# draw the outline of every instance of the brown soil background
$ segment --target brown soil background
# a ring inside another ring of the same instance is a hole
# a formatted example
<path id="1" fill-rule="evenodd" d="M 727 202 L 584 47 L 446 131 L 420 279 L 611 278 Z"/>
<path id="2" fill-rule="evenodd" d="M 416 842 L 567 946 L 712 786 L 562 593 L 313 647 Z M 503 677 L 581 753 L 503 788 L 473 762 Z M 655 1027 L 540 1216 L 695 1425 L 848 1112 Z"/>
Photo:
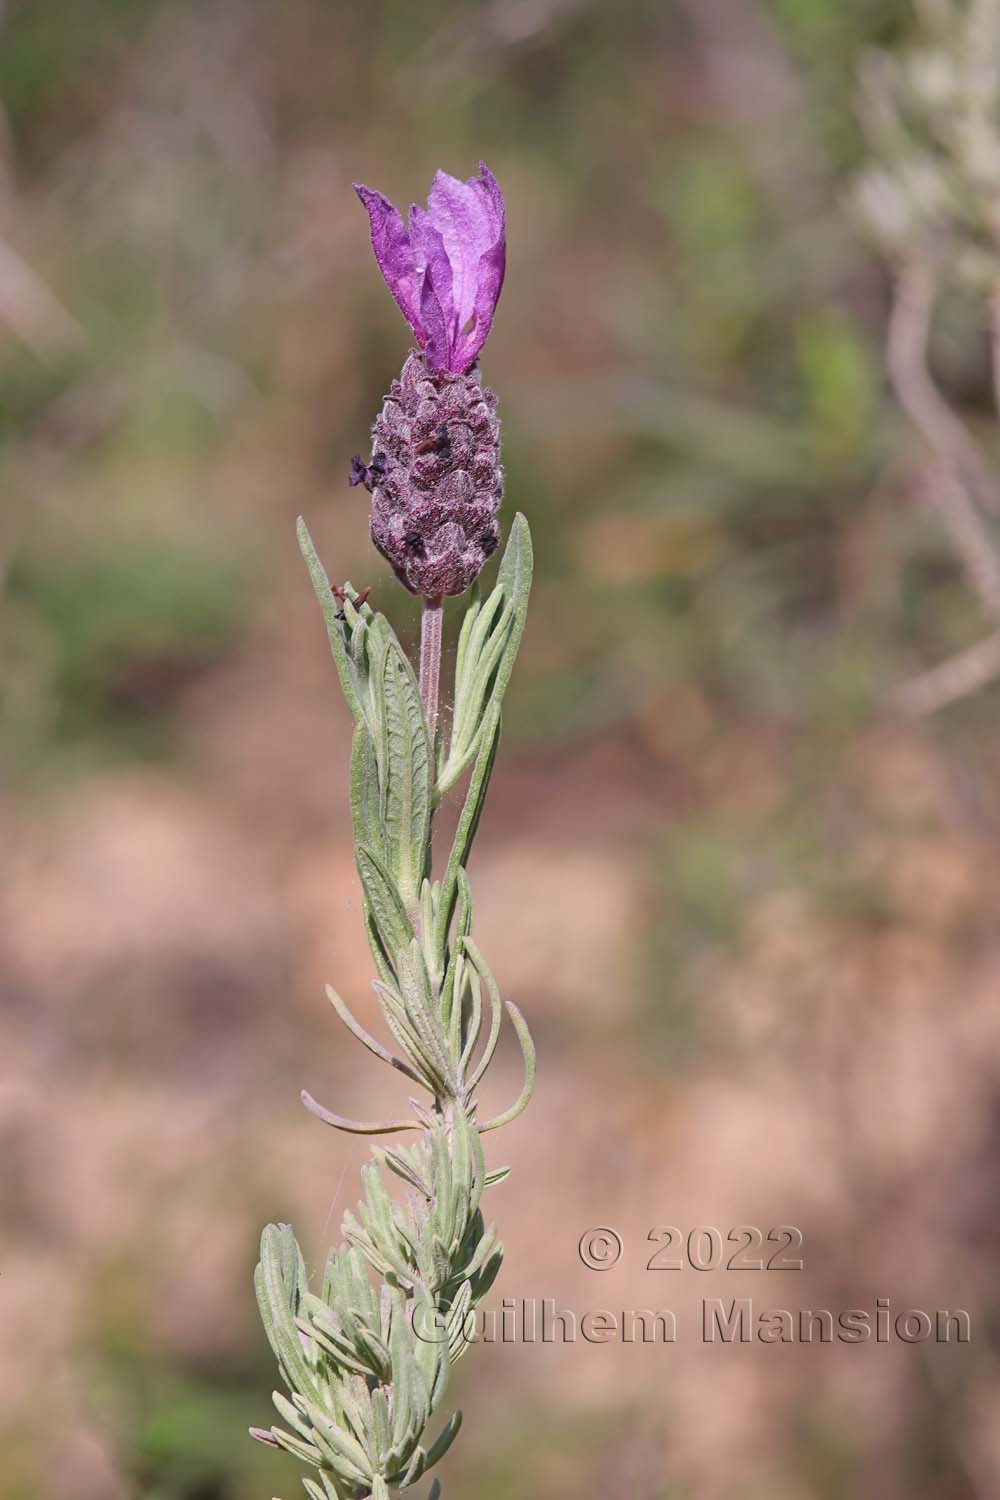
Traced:
<path id="1" fill-rule="evenodd" d="M 364 507 L 342 479 L 406 343 L 371 263 L 351 177 L 417 197 L 437 164 L 464 175 L 486 156 L 509 195 L 511 271 L 485 368 L 505 411 L 509 506 L 527 511 L 538 541 L 539 578 L 473 869 L 479 943 L 537 1037 L 540 1082 L 530 1112 L 489 1144 L 514 1175 L 492 1195 L 508 1258 L 491 1299 L 548 1299 L 575 1311 L 673 1308 L 677 1343 L 483 1344 L 455 1372 L 467 1427 L 441 1472 L 447 1493 L 556 1500 L 583 1492 L 741 1500 L 987 1500 L 1000 1492 L 997 1258 L 1000 1127 L 997 691 L 925 724 L 903 724 L 886 707 L 895 683 L 975 637 L 981 626 L 944 542 L 920 505 L 923 456 L 882 390 L 883 280 L 841 207 L 860 150 L 848 101 L 860 49 L 899 34 L 906 7 L 714 5 L 708 36 L 689 5 L 513 4 L 135 4 L 88 0 L 62 13 L 12 4 L 0 29 L 0 101 L 7 110 L 0 236 L 24 271 L 0 281 L 2 768 L 0 855 L 0 1497 L 4 1500 L 246 1500 L 295 1490 L 294 1466 L 248 1443 L 246 1424 L 267 1422 L 273 1376 L 249 1286 L 261 1224 L 291 1219 L 314 1267 L 354 1198 L 366 1148 L 326 1131 L 297 1104 L 301 1086 L 348 1115 L 396 1109 L 399 1090 L 348 1038 L 322 999 L 327 980 L 374 1017 L 345 800 L 349 726 L 292 532 L 302 510 L 333 575 L 354 577 L 412 640 L 415 614 L 366 545 Z M 698 1310 L 711 1298 L 752 1297 L 756 1308 L 966 1308 L 971 1343 L 705 1344 Z M 804 1271 L 647 1271 L 653 1229 L 800 1227 Z M 984 332 L 967 308 L 943 317 L 941 376 L 991 454 Z M 603 1273 L 580 1263 L 580 1236 L 601 1225 L 622 1236 L 621 1262 Z M 730 43 L 748 59 L 738 100 L 721 91 L 715 65 Z M 486 1091 L 501 1106 L 519 1085 L 509 1038 Z"/>

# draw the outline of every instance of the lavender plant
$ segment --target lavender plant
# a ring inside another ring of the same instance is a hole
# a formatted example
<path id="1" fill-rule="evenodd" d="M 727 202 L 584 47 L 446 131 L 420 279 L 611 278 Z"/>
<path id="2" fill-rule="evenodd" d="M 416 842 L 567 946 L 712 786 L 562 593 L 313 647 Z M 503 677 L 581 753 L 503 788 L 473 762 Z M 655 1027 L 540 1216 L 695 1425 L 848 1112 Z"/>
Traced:
<path id="1" fill-rule="evenodd" d="M 481 1122 L 476 1095 L 497 1047 L 504 1007 L 498 986 L 472 935 L 473 907 L 467 867 L 499 745 L 502 701 L 522 634 L 532 568 L 529 527 L 516 515 L 492 591 L 483 602 L 475 580 L 498 543 L 502 481 L 496 401 L 475 368 L 504 281 L 505 205 L 495 178 L 484 167 L 466 183 L 438 172 L 425 208 L 412 207 L 407 225 L 385 197 L 363 186 L 355 188 L 368 212 L 375 258 L 417 341 L 374 422 L 371 460 L 354 459 L 349 480 L 371 491 L 371 537 L 404 586 L 423 600 L 420 657 L 416 673 L 387 619 L 349 584 L 332 588 L 303 521 L 298 538 L 323 614 L 341 685 L 355 721 L 351 766 L 351 798 L 356 859 L 379 1006 L 397 1053 L 367 1032 L 334 989 L 326 989 L 332 1007 L 355 1039 L 419 1090 L 398 1120 L 344 1119 L 302 1092 L 306 1108 L 338 1130 L 374 1136 L 416 1131 L 416 1144 L 375 1146 L 363 1176 L 363 1199 L 342 1221 L 342 1243 L 330 1250 L 320 1287 L 311 1290 L 303 1256 L 290 1226 L 272 1223 L 263 1231 L 255 1284 L 261 1315 L 287 1393 L 272 1396 L 282 1424 L 250 1431 L 256 1439 L 285 1450 L 317 1471 L 302 1481 L 311 1500 L 381 1500 L 414 1484 L 448 1449 L 461 1424 L 457 1411 L 429 1439 L 426 1433 L 445 1396 L 449 1366 L 468 1347 L 468 1319 L 499 1271 L 503 1249 L 482 1211 L 483 1193 L 507 1175 L 507 1168 L 486 1170 L 481 1137 L 520 1115 L 534 1088 L 534 1048 L 520 1011 L 505 1004 L 524 1056 L 525 1080 L 518 1100 L 501 1114 Z M 450 735 L 442 733 L 438 711 L 443 597 L 470 590 L 457 646 Z M 451 848 L 438 879 L 431 868 L 434 814 L 447 792 L 471 771 Z M 405 1184 L 402 1199 L 390 1197 L 387 1173 Z"/>

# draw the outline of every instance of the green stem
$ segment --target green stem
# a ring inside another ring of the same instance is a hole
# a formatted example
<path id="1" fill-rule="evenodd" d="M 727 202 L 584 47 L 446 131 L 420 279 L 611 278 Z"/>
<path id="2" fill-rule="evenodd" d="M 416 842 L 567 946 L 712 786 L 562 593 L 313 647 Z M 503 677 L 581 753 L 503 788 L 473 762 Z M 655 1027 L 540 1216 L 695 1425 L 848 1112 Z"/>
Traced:
<path id="1" fill-rule="evenodd" d="M 437 729 L 443 617 L 443 599 L 439 596 L 434 598 L 424 598 L 422 611 L 419 675 L 419 688 L 426 719 L 431 746 L 435 744 Z"/>

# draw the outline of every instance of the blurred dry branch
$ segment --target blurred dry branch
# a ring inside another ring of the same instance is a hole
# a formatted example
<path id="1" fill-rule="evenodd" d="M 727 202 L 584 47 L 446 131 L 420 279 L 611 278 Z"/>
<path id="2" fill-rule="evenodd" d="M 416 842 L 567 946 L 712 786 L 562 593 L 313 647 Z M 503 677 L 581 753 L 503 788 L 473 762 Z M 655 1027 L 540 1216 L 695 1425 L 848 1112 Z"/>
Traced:
<path id="1" fill-rule="evenodd" d="M 63 356 L 81 347 L 83 342 L 83 331 L 45 282 L 11 246 L 6 240 L 0 239 L 0 317 L 37 358 L 45 360 Z"/>
<path id="2" fill-rule="evenodd" d="M 593 0 L 491 0 L 488 4 L 462 10 L 458 17 L 432 30 L 414 58 L 415 71 L 425 86 L 432 89 L 459 75 L 474 81 L 480 86 L 492 70 L 500 66 L 512 51 L 533 45 L 578 13 L 593 4 Z"/>
<path id="3" fill-rule="evenodd" d="M 925 438 L 934 458 L 933 481 L 927 493 L 938 507 L 970 581 L 987 615 L 1000 624 L 1000 561 L 970 494 L 975 473 L 975 493 L 979 495 L 987 477 L 981 457 L 962 427 L 937 392 L 927 368 L 928 335 L 935 290 L 933 274 L 925 264 L 913 264 L 903 268 L 897 276 L 887 342 L 887 363 L 893 386 L 901 405 Z"/>
<path id="4" fill-rule="evenodd" d="M 937 289 L 934 269 L 925 261 L 904 262 L 895 279 L 893 303 L 887 338 L 887 367 L 898 401 L 927 442 L 931 452 L 964 491 L 973 493 L 980 504 L 996 515 L 1000 510 L 997 479 L 991 475 L 982 455 L 965 426 L 945 400 L 930 374 L 927 362 L 930 328 Z"/>
<path id="5" fill-rule="evenodd" d="M 1000 633 L 980 641 L 937 666 L 905 683 L 898 689 L 897 700 L 899 706 L 908 716 L 919 717 L 933 713 L 985 687 L 1000 674 Z"/>
<path id="6" fill-rule="evenodd" d="M 941 393 L 929 369 L 929 343 L 933 313 L 947 284 L 957 285 L 989 307 L 994 393 L 1000 411 L 1000 321 L 997 290 L 1000 250 L 996 204 L 1000 181 L 1000 8 L 999 0 L 936 0 L 918 7 L 920 22 L 916 39 L 898 55 L 880 52 L 868 56 L 862 69 L 861 114 L 873 158 L 857 183 L 856 202 L 863 221 L 895 268 L 894 293 L 887 337 L 887 368 L 896 398 L 930 449 L 931 467 L 925 490 L 945 526 L 953 549 L 989 621 L 1000 625 L 1000 553 L 981 510 L 1000 515 L 1000 487 L 975 440 Z M 986 685 L 1000 670 L 996 641 L 990 637 L 899 689 L 896 704 L 907 714 L 926 714 Z"/>

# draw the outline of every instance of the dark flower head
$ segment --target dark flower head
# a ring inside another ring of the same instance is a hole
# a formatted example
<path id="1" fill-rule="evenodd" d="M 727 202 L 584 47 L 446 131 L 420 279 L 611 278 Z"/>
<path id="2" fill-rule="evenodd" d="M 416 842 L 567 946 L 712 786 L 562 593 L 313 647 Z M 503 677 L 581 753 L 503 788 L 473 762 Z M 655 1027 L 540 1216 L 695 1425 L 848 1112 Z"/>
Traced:
<path id="1" fill-rule="evenodd" d="M 411 206 L 408 227 L 388 199 L 366 186 L 355 184 L 355 190 L 368 212 L 375 257 L 386 282 L 418 342 L 429 371 L 465 374 L 475 362 L 490 330 L 505 272 L 505 209 L 500 187 L 482 162 L 479 175 L 463 182 L 439 170 L 435 175 L 425 208 Z"/>
<path id="2" fill-rule="evenodd" d="M 371 535 L 377 549 L 391 562 L 401 582 L 412 592 L 429 598 L 463 593 L 471 584 L 497 546 L 500 532 L 497 517 L 503 493 L 503 475 L 500 463 L 500 430 L 494 394 L 481 383 L 480 372 L 460 373 L 428 370 L 423 355 L 413 350 L 385 398 L 373 429 L 373 458 L 363 481 L 372 491 Z"/>

